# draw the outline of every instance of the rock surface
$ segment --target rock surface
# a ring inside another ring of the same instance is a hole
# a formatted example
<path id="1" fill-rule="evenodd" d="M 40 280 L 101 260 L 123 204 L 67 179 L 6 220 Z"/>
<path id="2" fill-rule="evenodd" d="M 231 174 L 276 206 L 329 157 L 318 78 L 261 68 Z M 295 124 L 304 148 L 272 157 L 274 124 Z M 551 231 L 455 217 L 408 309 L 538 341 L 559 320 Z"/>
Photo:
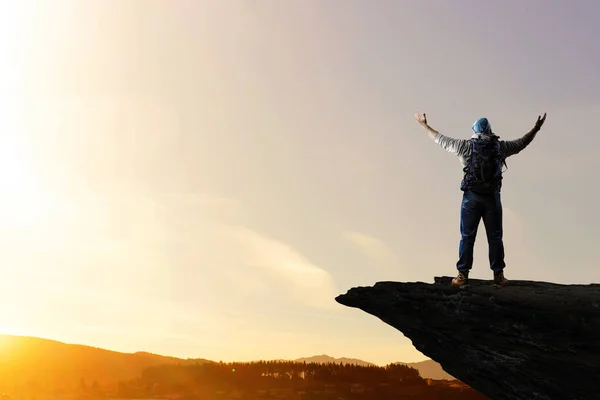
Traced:
<path id="1" fill-rule="evenodd" d="M 580 285 L 564 285 L 532 281 L 511 281 L 509 287 L 495 288 L 490 281 L 470 279 L 469 288 L 459 289 L 450 286 L 451 277 L 436 277 L 434 284 L 422 283 L 379 282 L 372 287 L 357 287 L 336 298 L 337 303 L 360 309 L 375 316 L 403 333 L 420 352 L 441 364 L 445 371 L 493 400 L 600 400 L 600 284 Z"/>

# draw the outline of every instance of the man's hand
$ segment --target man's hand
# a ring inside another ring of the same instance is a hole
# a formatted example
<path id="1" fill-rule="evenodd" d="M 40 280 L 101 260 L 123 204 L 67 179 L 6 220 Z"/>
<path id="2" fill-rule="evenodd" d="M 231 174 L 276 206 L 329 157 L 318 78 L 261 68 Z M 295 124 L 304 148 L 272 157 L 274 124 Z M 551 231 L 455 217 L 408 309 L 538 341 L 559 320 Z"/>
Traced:
<path id="1" fill-rule="evenodd" d="M 415 113 L 415 118 L 419 124 L 425 127 L 427 126 L 427 122 L 426 115 L 424 112 L 422 116 L 419 112 Z"/>
<path id="2" fill-rule="evenodd" d="M 435 139 L 438 134 L 439 133 L 428 125 L 426 115 L 424 112 L 421 116 L 421 114 L 417 112 L 416 114 L 415 112 L 415 118 L 420 125 L 428 132 L 429 136 L 432 140 Z"/>
<path id="3" fill-rule="evenodd" d="M 519 153 L 522 150 L 529 145 L 536 136 L 539 131 L 544 123 L 546 118 L 546 113 L 542 116 L 539 115 L 534 127 L 520 139 L 513 141 L 516 143 L 520 141 L 512 151 L 511 149 L 511 155 Z"/>
<path id="4" fill-rule="evenodd" d="M 546 117 L 546 113 L 544 113 L 543 117 L 539 115 L 535 125 L 534 129 L 538 131 L 540 130 L 545 121 Z"/>

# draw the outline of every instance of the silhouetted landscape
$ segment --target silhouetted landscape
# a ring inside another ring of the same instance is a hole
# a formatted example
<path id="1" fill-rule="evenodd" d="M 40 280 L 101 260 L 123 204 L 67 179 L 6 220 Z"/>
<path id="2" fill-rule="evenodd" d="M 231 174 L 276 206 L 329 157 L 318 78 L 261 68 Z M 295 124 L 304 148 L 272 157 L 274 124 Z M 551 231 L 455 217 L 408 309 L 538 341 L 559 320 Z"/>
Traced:
<path id="1" fill-rule="evenodd" d="M 91 382 L 95 381 L 101 384 L 106 384 L 138 376 L 145 368 L 157 365 L 170 364 L 202 363 L 209 361 L 204 359 L 186 360 L 142 352 L 130 354 L 81 345 L 68 344 L 57 341 L 32 337 L 0 335 L 0 389 L 10 393 L 15 386 L 22 387 L 34 383 L 43 387 L 59 388 L 62 386 L 71 387 L 82 379 Z"/>
<path id="2" fill-rule="evenodd" d="M 361 366 L 350 364 L 269 361 L 267 362 L 235 363 L 207 363 L 187 366 L 173 365 L 158 366 L 147 368 L 140 377 L 120 383 L 116 391 L 107 395 L 123 398 L 152 398 L 161 397 L 195 399 L 225 398 L 254 399 L 272 398 L 285 399 L 393 399 L 401 398 L 422 399 L 487 399 L 461 382 L 434 381 L 421 378 L 417 370 L 403 365 L 393 364 L 384 367 L 372 366 Z"/>
<path id="3" fill-rule="evenodd" d="M 1 335 L 0 366 L 0 387 L 5 399 L 99 399 L 103 398 L 136 399 L 316 399 L 382 399 L 403 397 L 414 399 L 487 399 L 460 381 L 436 380 L 421 377 L 417 369 L 398 363 L 381 367 L 361 360 L 345 358 L 336 359 L 325 355 L 290 361 L 284 360 L 224 363 L 201 359 L 181 359 L 142 352 L 127 354 L 88 346 L 67 344 L 56 341 L 38 338 Z"/>
<path id="4" fill-rule="evenodd" d="M 422 377 L 434 379 L 454 380 L 456 378 L 453 377 L 445 371 L 443 369 L 439 363 L 433 360 L 424 360 L 424 361 L 409 363 L 397 362 L 397 364 L 405 365 L 417 369 Z M 364 366 L 374 366 L 377 365 L 363 360 L 352 358 L 336 358 L 326 355 L 317 355 L 319 356 L 306 357 L 300 358 L 292 361 L 301 362 L 329 363 L 348 364 L 352 364 Z"/>

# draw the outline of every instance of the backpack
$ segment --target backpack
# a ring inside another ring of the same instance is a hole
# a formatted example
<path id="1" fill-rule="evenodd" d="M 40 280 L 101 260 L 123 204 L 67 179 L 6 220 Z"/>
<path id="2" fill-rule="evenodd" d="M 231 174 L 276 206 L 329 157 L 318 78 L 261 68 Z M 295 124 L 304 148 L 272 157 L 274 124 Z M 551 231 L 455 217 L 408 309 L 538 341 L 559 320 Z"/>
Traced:
<path id="1" fill-rule="evenodd" d="M 469 190 L 481 194 L 493 193 L 500 190 L 502 182 L 502 165 L 506 165 L 501 156 L 499 137 L 495 135 L 484 139 L 479 137 L 471 139 L 472 149 L 470 157 L 466 167 L 463 169 L 464 177 L 460 187 L 462 191 Z"/>

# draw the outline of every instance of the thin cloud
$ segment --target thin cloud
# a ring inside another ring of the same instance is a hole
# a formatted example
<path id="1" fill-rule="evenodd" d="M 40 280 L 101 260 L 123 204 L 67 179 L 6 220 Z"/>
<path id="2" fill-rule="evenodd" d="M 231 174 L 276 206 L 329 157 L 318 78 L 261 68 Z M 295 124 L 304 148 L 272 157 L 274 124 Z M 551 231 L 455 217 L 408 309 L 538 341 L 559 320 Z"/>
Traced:
<path id="1" fill-rule="evenodd" d="M 310 261 L 297 250 L 288 244 L 261 234 L 251 229 L 241 226 L 221 226 L 223 237 L 230 241 L 230 251 L 237 252 L 240 256 L 239 262 L 246 267 L 243 276 L 238 275 L 237 281 L 244 283 L 247 277 L 253 285 L 257 286 L 257 274 L 261 274 L 264 279 L 279 281 L 287 288 L 301 301 L 313 306 L 329 308 L 335 306 L 333 299 L 337 293 L 332 277 L 327 271 Z"/>
<path id="2" fill-rule="evenodd" d="M 385 242 L 373 236 L 363 233 L 352 231 L 346 231 L 342 233 L 343 238 L 351 243 L 369 260 L 376 266 L 386 271 L 390 271 L 398 266 L 399 260 L 398 256 L 393 252 Z"/>

